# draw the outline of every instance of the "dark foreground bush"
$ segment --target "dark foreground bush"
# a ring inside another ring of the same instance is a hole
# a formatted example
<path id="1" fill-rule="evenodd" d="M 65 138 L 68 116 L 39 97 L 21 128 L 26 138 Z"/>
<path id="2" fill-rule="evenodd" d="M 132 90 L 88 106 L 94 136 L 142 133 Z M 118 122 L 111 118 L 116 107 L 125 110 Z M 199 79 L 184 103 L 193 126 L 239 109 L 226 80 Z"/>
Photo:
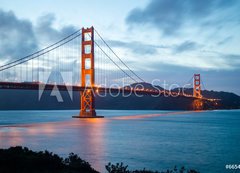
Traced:
<path id="1" fill-rule="evenodd" d="M 17 147 L 12 147 L 8 149 L 0 149 L 0 173 L 99 173 L 91 167 L 89 163 L 83 160 L 73 153 L 69 154 L 69 157 L 65 159 L 62 158 L 57 155 L 47 151 L 42 152 L 34 152 L 28 149 L 29 148 Z"/>
<path id="2" fill-rule="evenodd" d="M 132 171 L 128 170 L 128 165 L 124 165 L 123 163 L 116 163 L 115 165 L 111 163 L 107 163 L 109 164 L 105 166 L 107 171 L 109 172 L 107 173 L 200 173 L 194 170 L 187 170 L 183 167 L 179 169 L 175 166 L 173 169 L 159 172 L 160 171 L 153 171 L 144 169 L 142 170 L 136 170 Z"/>
<path id="3" fill-rule="evenodd" d="M 70 153 L 68 157 L 64 159 L 53 153 L 46 151 L 35 152 L 25 147 L 25 148 L 19 146 L 17 147 L 12 147 L 8 149 L 0 149 L 0 173 L 100 173 L 93 169 L 89 163 L 83 160 L 78 156 L 76 154 Z M 118 163 L 114 165 L 110 163 L 106 166 L 107 173 L 197 173 L 197 171 L 191 170 L 185 170 L 185 168 L 178 169 L 175 167 L 174 169 L 163 172 L 153 171 L 142 169 L 144 170 L 138 170 L 132 171 L 128 170 L 128 166 L 124 166 L 123 163 Z"/>

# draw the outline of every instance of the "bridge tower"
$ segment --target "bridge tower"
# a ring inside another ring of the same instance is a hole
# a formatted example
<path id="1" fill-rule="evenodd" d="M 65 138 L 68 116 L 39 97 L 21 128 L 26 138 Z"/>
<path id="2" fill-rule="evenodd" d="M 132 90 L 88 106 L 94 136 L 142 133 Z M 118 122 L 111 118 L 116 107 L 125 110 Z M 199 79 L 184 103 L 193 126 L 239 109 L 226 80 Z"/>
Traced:
<path id="1" fill-rule="evenodd" d="M 82 28 L 82 34 L 81 55 L 81 85 L 84 89 L 84 90 L 80 92 L 81 101 L 80 114 L 79 116 L 73 116 L 76 118 L 98 118 L 103 116 L 96 116 L 95 105 L 94 91 L 95 81 L 94 57 L 94 28 L 92 27 L 90 28 Z"/>
<path id="2" fill-rule="evenodd" d="M 194 81 L 193 96 L 196 98 L 202 98 L 201 89 L 201 83 L 200 74 L 194 74 Z"/>

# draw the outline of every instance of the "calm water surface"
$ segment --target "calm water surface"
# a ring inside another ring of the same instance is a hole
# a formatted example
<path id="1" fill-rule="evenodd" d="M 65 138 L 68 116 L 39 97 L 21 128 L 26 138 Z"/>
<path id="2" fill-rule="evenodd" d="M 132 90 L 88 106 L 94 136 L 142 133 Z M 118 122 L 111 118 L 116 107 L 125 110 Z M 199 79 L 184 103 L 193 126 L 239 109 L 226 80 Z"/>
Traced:
<path id="1" fill-rule="evenodd" d="M 34 150 L 43 150 L 47 149 L 59 154 L 64 157 L 71 152 L 77 153 L 84 159 L 90 162 L 94 168 L 105 173 L 104 165 L 110 162 L 123 162 L 129 165 L 130 169 L 141 168 L 147 168 L 155 170 L 161 170 L 174 167 L 174 165 L 197 169 L 198 171 L 210 173 L 219 172 L 231 172 L 225 169 L 225 164 L 240 164 L 240 110 L 222 111 L 190 112 L 168 111 L 137 111 L 101 110 L 97 111 L 99 115 L 104 115 L 105 119 L 72 119 L 71 117 L 78 114 L 78 111 L 69 110 L 67 111 L 0 111 L 0 148 L 6 148 L 13 146 L 20 145 L 29 147 Z"/>

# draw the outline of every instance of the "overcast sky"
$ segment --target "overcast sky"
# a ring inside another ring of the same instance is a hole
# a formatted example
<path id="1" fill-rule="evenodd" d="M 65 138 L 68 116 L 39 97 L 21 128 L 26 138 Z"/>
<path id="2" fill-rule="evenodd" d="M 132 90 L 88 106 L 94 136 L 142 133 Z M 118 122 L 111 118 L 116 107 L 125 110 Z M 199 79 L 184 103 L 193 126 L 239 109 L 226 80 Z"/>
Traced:
<path id="1" fill-rule="evenodd" d="M 123 0 L 119 1 L 107 0 L 91 0 L 87 1 L 77 0 L 46 0 L 36 1 L 24 0 L 18 1 L 0 0 L 0 60 L 2 65 L 8 59 L 19 58 L 31 53 L 45 46 L 82 27 L 88 27 L 93 25 L 109 44 L 129 66 L 148 82 L 154 79 L 166 80 L 170 83 L 174 83 L 183 84 L 189 80 L 194 73 L 201 73 L 206 89 L 212 90 L 236 92 L 240 96 L 240 80 L 239 82 L 240 71 L 240 1 L 236 0 L 134 0 Z"/>

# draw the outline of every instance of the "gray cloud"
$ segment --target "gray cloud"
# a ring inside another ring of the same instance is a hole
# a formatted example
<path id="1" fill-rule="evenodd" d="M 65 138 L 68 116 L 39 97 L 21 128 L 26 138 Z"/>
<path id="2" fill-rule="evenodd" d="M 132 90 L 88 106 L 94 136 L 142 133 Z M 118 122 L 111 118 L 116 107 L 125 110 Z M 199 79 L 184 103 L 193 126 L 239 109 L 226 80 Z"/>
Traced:
<path id="1" fill-rule="evenodd" d="M 218 66 L 220 68 L 224 69 L 224 67 L 227 67 L 227 69 L 236 70 L 240 70 L 239 68 L 240 64 L 240 54 L 228 53 L 216 51 L 208 50 L 201 50 L 201 52 L 204 58 L 207 58 L 207 62 L 212 63 L 220 62 Z M 222 71 L 226 71 L 225 70 L 222 70 Z M 229 71 L 230 70 L 226 70 L 227 71 Z"/>
<path id="2" fill-rule="evenodd" d="M 71 25 L 65 26 L 59 29 L 54 29 L 53 25 L 55 21 L 55 16 L 52 14 L 48 14 L 39 18 L 37 24 L 33 25 L 31 21 L 17 18 L 15 14 L 11 11 L 7 12 L 0 9 L 0 49 L 0 59 L 3 61 L 10 61 L 13 59 L 18 59 L 37 51 L 43 47 L 38 45 L 41 44 L 45 45 L 46 47 L 49 43 L 53 43 L 58 40 L 62 38 L 75 31 L 77 31 L 75 27 Z"/>
<path id="3" fill-rule="evenodd" d="M 37 25 L 35 28 L 35 30 L 36 34 L 40 36 L 42 40 L 48 42 L 53 42 L 58 40 L 76 31 L 77 30 L 75 26 L 72 25 L 64 26 L 63 27 L 59 29 L 55 29 L 53 26 L 53 25 L 56 20 L 55 15 L 53 14 L 48 14 L 43 16 L 42 16 L 38 18 Z"/>
<path id="4" fill-rule="evenodd" d="M 137 8 L 131 11 L 126 19 L 126 22 L 131 25 L 148 25 L 153 26 L 160 30 L 163 34 L 168 35 L 173 35 L 181 30 L 185 23 L 190 22 L 194 23 L 196 25 L 200 25 L 208 17 L 213 14 L 218 10 L 224 10 L 235 5 L 235 4 L 239 4 L 239 1 L 229 0 L 228 1 L 224 0 L 184 0 L 151 0 L 149 4 L 143 9 Z"/>
<path id="5" fill-rule="evenodd" d="M 240 95 L 239 79 L 238 81 L 240 71 L 239 69 L 226 71 L 224 70 L 205 70 L 197 68 L 189 68 L 178 66 L 166 64 L 158 64 L 154 63 L 156 64 L 152 64 L 153 67 L 158 68 L 160 72 L 156 73 L 156 71 L 145 73 L 144 72 L 140 75 L 145 79 L 149 79 L 150 81 L 154 79 L 160 79 L 160 84 L 163 84 L 163 81 L 166 80 L 167 84 L 171 84 L 175 83 L 180 85 L 181 86 L 188 83 L 191 78 L 195 73 L 199 73 L 201 74 L 201 78 L 203 82 L 205 87 L 203 87 L 203 89 L 219 91 L 233 92 L 239 95 Z"/>
<path id="6" fill-rule="evenodd" d="M 108 40 L 107 42 L 113 47 L 119 47 L 126 48 L 130 50 L 134 53 L 141 55 L 146 55 L 146 54 L 150 55 L 157 54 L 157 50 L 160 48 L 168 48 L 168 46 L 160 45 L 156 45 L 146 44 L 139 42 L 133 41 L 135 42 L 125 42 L 113 40 Z"/>
<path id="7" fill-rule="evenodd" d="M 219 59 L 222 59 L 220 60 L 225 61 L 225 64 L 231 66 L 232 68 L 239 69 L 240 63 L 240 54 L 227 54 L 219 53 Z"/>
<path id="8" fill-rule="evenodd" d="M 174 45 L 173 52 L 174 53 L 182 53 L 182 52 L 195 50 L 201 47 L 202 47 L 202 46 L 194 42 L 190 41 L 186 41 L 180 44 L 175 46 Z"/>
<path id="9" fill-rule="evenodd" d="M 232 40 L 233 38 L 233 36 L 229 36 L 225 38 L 217 43 L 219 45 L 223 45 Z"/>
<path id="10" fill-rule="evenodd" d="M 32 52 L 37 50 L 38 48 L 38 42 L 35 36 L 33 29 L 32 23 L 26 20 L 18 19 L 13 12 L 9 11 L 10 12 L 5 12 L 0 9 L 0 39 L 1 37 L 0 46 L 0 58 L 5 60 L 8 59 L 19 58 Z"/>

